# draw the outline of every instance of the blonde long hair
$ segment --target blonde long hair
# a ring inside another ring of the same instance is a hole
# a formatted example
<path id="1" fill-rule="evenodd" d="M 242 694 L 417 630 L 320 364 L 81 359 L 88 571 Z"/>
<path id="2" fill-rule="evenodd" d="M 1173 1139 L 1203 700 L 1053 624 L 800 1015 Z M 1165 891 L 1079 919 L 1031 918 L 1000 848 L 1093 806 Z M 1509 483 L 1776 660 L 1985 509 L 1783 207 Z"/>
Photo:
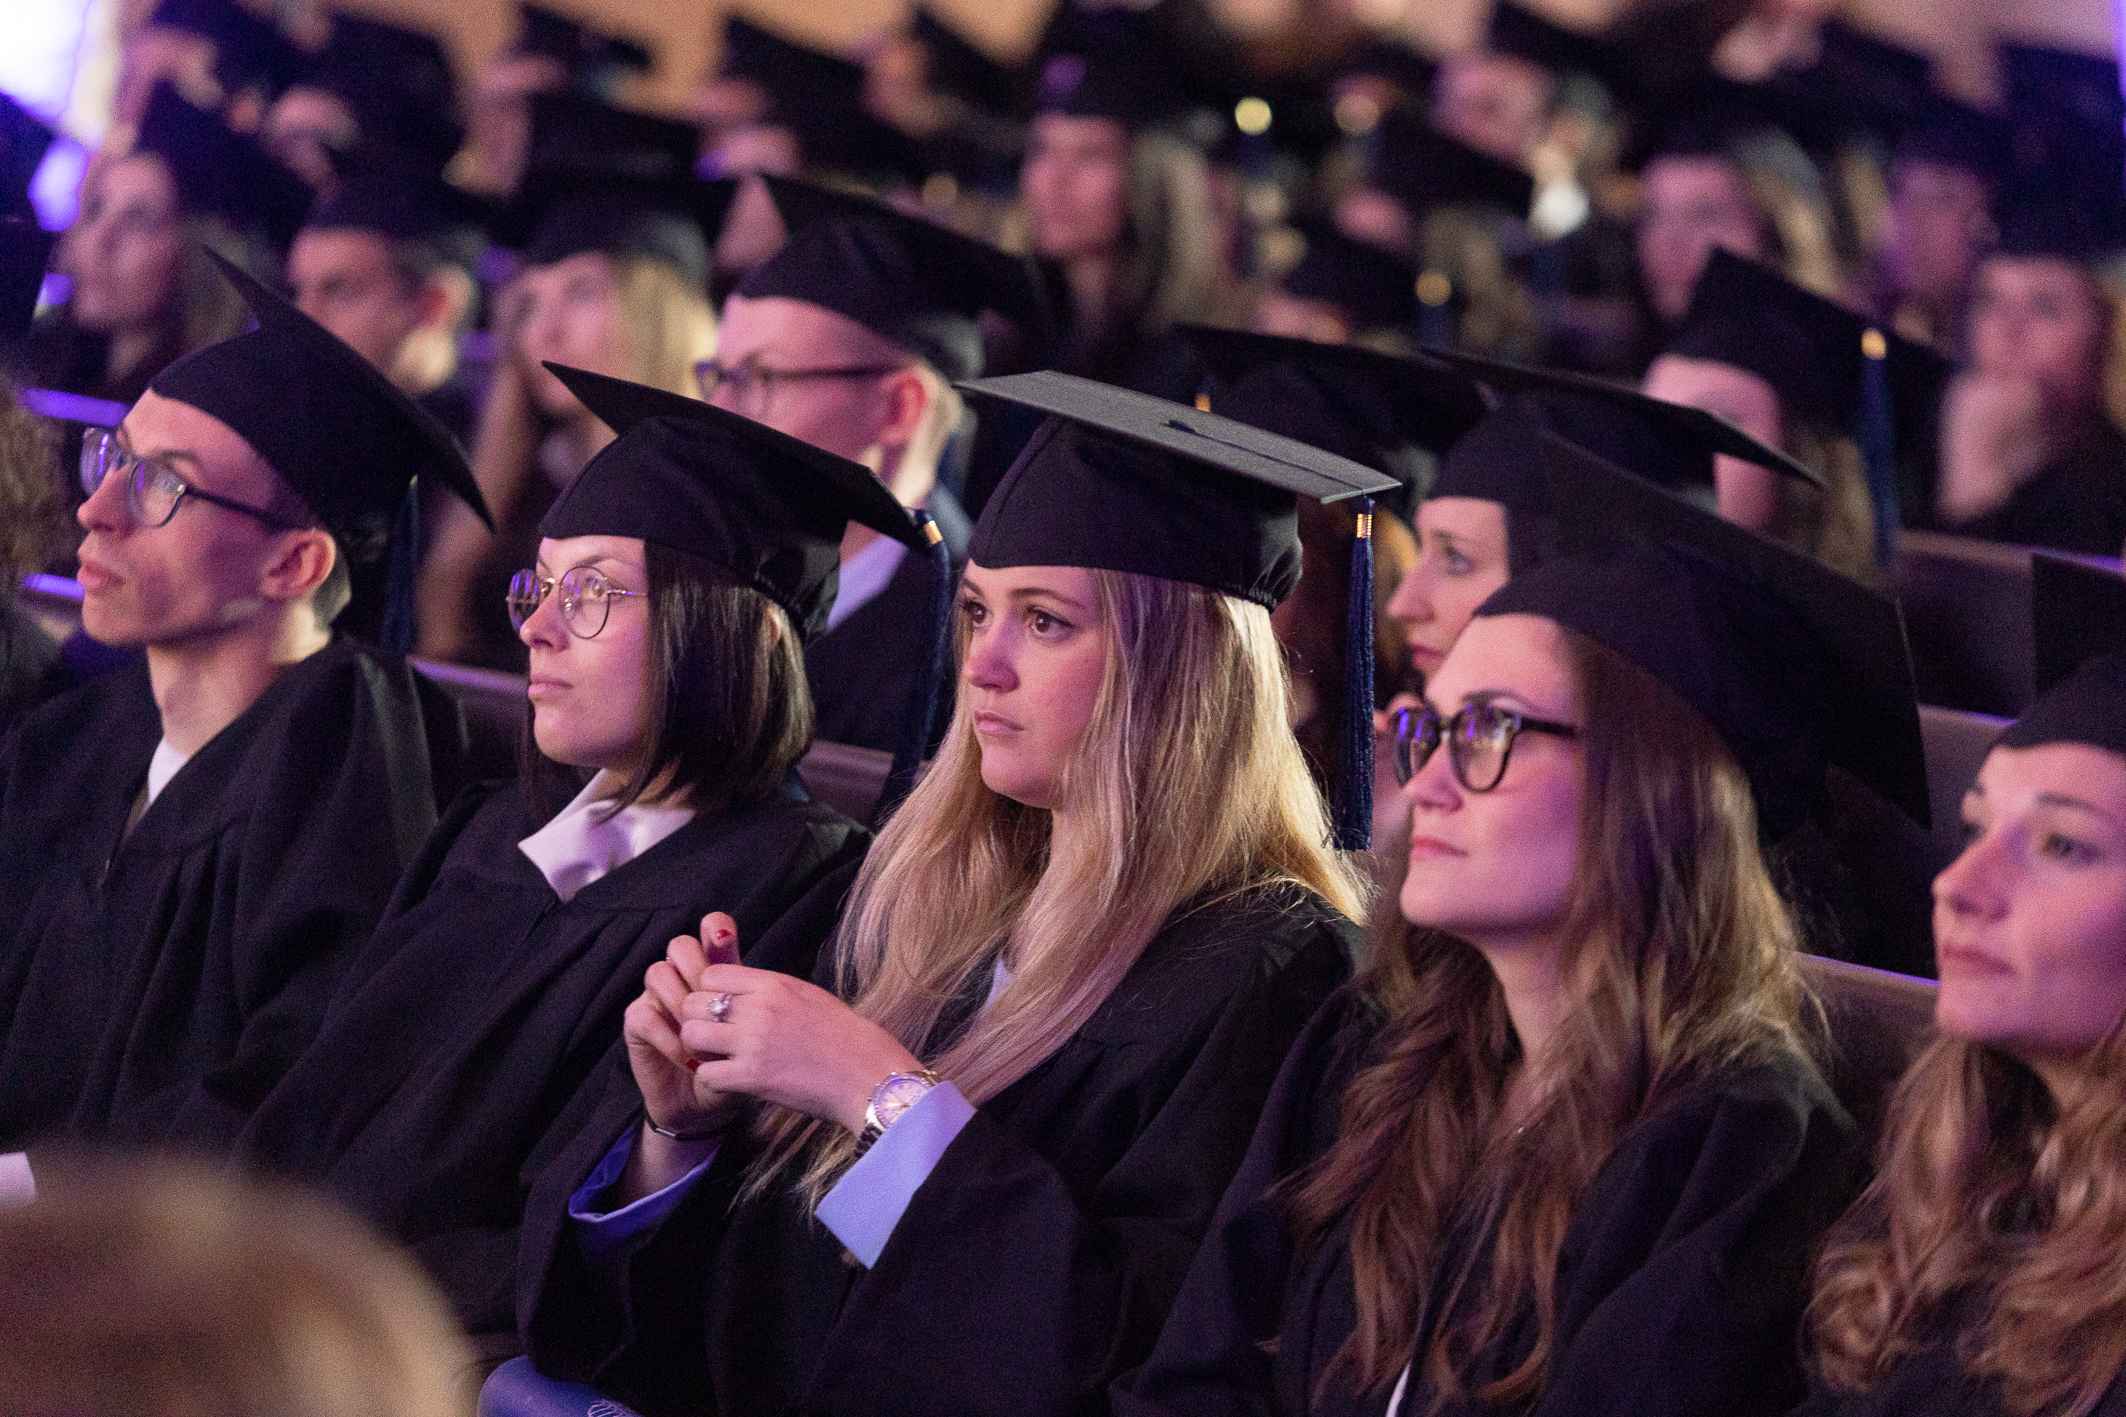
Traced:
<path id="1" fill-rule="evenodd" d="M 1957 1358 L 1967 1373 L 1999 1381 L 2007 1410 L 2019 1417 L 2085 1417 L 2126 1367 L 2126 1088 L 2126 1026 L 2092 1054 L 2094 1084 L 2060 1104 L 2030 1068 L 1999 1050 L 1946 1036 L 1929 1043 L 1896 1088 L 1881 1142 L 1878 1177 L 1834 1231 L 1817 1265 L 1809 1326 L 1816 1363 L 1830 1384 L 1849 1391 L 1871 1387 L 1928 1339 L 1958 1301 L 1975 1302 L 1974 1319 L 1956 1336 Z"/>
<path id="2" fill-rule="evenodd" d="M 1349 1382 L 1357 1393 L 1386 1387 L 1411 1357 L 1423 1300 L 1448 1317 L 1416 1357 L 1415 1372 L 1443 1407 L 1464 1395 L 1468 1360 L 1498 1343 L 1524 1311 L 1533 1311 L 1535 1342 L 1516 1369 L 1474 1393 L 1486 1405 L 1522 1404 L 1541 1391 L 1557 1328 L 1556 1260 L 1576 1205 L 1625 1130 L 1691 1082 L 1732 1061 L 1812 1054 L 1794 924 L 1767 872 L 1756 838 L 1756 816 L 1745 775 L 1709 724 L 1644 671 L 1580 635 L 1565 634 L 1587 725 L 1577 870 L 1560 929 L 1565 984 L 1575 1002 L 1544 1058 L 1540 1109 L 1520 1133 L 1496 1137 L 1508 1080 L 1520 1056 L 1499 986 L 1484 958 L 1466 942 L 1383 913 L 1362 985 L 1386 1021 L 1373 1062 L 1356 1074 L 1341 1100 L 1337 1144 L 1294 1184 L 1290 1197 L 1297 1233 L 1316 1240 L 1348 1216 L 1357 1325 L 1321 1383 Z M 1491 1249 L 1444 1271 L 1446 1233 L 1462 1213 L 1490 1219 Z"/>
<path id="3" fill-rule="evenodd" d="M 1109 649 L 1092 717 L 1061 785 L 1062 798 L 1094 825 L 1095 841 L 1067 859 L 1050 856 L 1049 814 L 1001 796 L 985 786 L 965 695 L 932 768 L 887 825 L 866 860 L 833 945 L 838 988 L 859 1015 L 878 1023 L 914 1052 L 929 1046 L 944 1009 L 1004 957 L 1013 976 L 997 1000 L 929 1062 L 977 1105 L 996 1096 L 1049 1058 L 1092 1017 L 1176 910 L 1278 882 L 1300 886 L 1351 919 L 1363 914 L 1365 889 L 1361 872 L 1330 849 L 1328 816 L 1288 725 L 1288 688 L 1278 646 L 1263 608 L 1199 587 L 1141 575 L 1093 572 Z M 795 1112 L 770 1112 L 759 1123 L 766 1145 L 752 1184 L 757 1191 L 801 1157 L 801 1190 L 814 1200 L 853 1158 L 853 1137 Z"/>

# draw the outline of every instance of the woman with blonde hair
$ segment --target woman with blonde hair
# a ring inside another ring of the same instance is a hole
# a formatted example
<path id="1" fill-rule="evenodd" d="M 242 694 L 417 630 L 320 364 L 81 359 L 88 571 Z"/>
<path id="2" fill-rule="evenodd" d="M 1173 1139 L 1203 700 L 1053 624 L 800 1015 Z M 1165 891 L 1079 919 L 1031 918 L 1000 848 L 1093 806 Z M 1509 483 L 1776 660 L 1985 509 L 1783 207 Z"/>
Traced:
<path id="1" fill-rule="evenodd" d="M 570 183 L 535 175 L 518 205 L 518 221 L 526 232 L 522 270 L 496 300 L 501 353 L 476 429 L 469 462 L 501 530 L 492 537 L 476 519 L 444 509 L 422 577 L 418 647 L 424 655 L 516 667 L 515 637 L 497 609 L 509 571 L 528 557 L 539 516 L 614 434 L 543 365 L 552 362 L 691 396 L 695 365 L 714 351 L 715 323 L 708 296 L 709 256 L 703 226 L 716 203 L 707 184 L 636 182 L 580 175 Z"/>
<path id="2" fill-rule="evenodd" d="M 1143 1358 L 1290 1039 L 1345 975 L 1362 901 L 1358 874 L 1328 846 L 1330 821 L 1287 724 L 1287 686 L 1268 612 L 1298 577 L 1294 490 L 1343 495 L 1387 480 L 1240 425 L 1066 376 L 1043 374 L 967 385 L 1051 414 L 983 512 L 959 596 L 960 687 L 953 722 L 929 772 L 879 836 L 819 971 L 828 988 L 731 962 L 744 943 L 719 913 L 654 967 L 625 1027 L 634 1082 L 532 1205 L 522 1266 L 528 1350 L 541 1371 L 609 1386 L 650 1411 L 1056 1413 L 1085 1411 L 1116 1373 Z"/>
<path id="3" fill-rule="evenodd" d="M 461 1417 L 470 1407 L 471 1354 L 419 1269 L 337 1208 L 296 1190 L 246 1183 L 187 1164 L 57 1160 L 38 1166 L 44 1190 L 29 1206 L 0 1212 L 0 1409 L 15 1417 L 197 1417 L 289 1417 Z"/>
<path id="4" fill-rule="evenodd" d="M 1793 921 L 1769 879 L 1758 831 L 1776 830 L 1848 735 L 1871 742 L 1896 707 L 1857 687 L 1817 702 L 1826 675 L 1854 685 L 1866 660 L 1833 647 L 1857 623 L 1868 648 L 1898 624 L 1887 602 L 1586 459 L 1549 435 L 1529 433 L 1519 457 L 1558 469 L 1559 515 L 1577 526 L 1620 512 L 1674 541 L 1546 561 L 1494 594 L 1427 681 L 1425 704 L 1400 716 L 1394 747 L 1414 822 L 1398 913 L 1382 922 L 1364 975 L 1317 1016 L 1294 1051 L 1148 1366 L 1116 1394 L 1128 1417 L 1210 1414 L 1744 1414 L 1782 1411 L 1800 1389 L 1793 1353 L 1807 1252 L 1854 1188 L 1853 1128 L 1819 1076 Z"/>
<path id="5" fill-rule="evenodd" d="M 1968 845 L 1934 884 L 1939 980 L 1935 1036 L 1893 1093 L 1874 1183 L 1835 1230 L 1817 1266 L 1808 1326 L 1819 1391 L 1805 1411 L 1813 1417 L 1954 1413 L 2033 1417 L 2082 1417 L 2126 1411 L 2126 1021 L 2126 713 L 2126 655 L 2092 660 L 2041 698 L 1990 751 L 1962 805 Z"/>

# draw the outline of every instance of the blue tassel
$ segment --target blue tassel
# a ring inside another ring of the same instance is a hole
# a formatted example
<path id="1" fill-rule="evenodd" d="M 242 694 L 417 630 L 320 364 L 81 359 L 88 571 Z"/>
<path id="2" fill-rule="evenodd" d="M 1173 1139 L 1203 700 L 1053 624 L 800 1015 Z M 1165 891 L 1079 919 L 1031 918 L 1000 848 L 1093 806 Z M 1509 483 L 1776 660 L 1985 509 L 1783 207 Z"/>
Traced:
<path id="1" fill-rule="evenodd" d="M 938 716 L 949 668 L 951 615 L 954 580 L 951 554 L 936 523 L 926 511 L 912 513 L 927 540 L 932 569 L 931 624 L 927 667 L 905 710 L 900 739 L 873 818 L 873 827 L 881 826 L 911 789 L 939 733 Z"/>
<path id="2" fill-rule="evenodd" d="M 1894 411 L 1887 365 L 1888 343 L 1880 330 L 1870 327 L 1862 335 L 1861 397 L 1859 438 L 1875 525 L 1875 553 L 1878 566 L 1888 566 L 1894 551 L 1896 534 L 1901 524 Z"/>
<path id="3" fill-rule="evenodd" d="M 409 486 L 398 512 L 390 543 L 384 591 L 385 603 L 378 633 L 378 646 L 387 653 L 402 656 L 410 653 L 415 641 L 415 583 L 421 556 L 420 488 L 418 482 Z"/>
<path id="4" fill-rule="evenodd" d="M 1362 851 L 1370 848 L 1373 807 L 1374 605 L 1373 595 L 1372 498 L 1364 498 L 1358 503 L 1356 532 L 1351 553 L 1346 633 L 1346 666 L 1341 753 L 1335 810 L 1335 845 L 1339 850 Z"/>

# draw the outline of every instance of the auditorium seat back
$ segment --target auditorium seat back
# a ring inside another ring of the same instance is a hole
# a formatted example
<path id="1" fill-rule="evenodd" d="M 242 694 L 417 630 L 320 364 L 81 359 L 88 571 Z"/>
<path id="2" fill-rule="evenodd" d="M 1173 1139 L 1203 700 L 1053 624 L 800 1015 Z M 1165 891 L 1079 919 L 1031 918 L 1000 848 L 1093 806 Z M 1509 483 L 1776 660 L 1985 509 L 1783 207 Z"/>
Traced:
<path id="1" fill-rule="evenodd" d="M 1831 1034 L 1830 1080 L 1840 1099 L 1871 1139 L 1876 1135 L 1895 1084 L 1931 1033 L 1936 986 L 1934 982 L 1817 956 L 1803 956 L 1803 974 L 1822 1002 Z"/>
<path id="2" fill-rule="evenodd" d="M 1933 836 L 1943 866 L 1962 848 L 1960 805 L 1988 751 L 2010 721 L 1995 716 L 1923 704 L 1919 710 L 1928 779 Z"/>
<path id="3" fill-rule="evenodd" d="M 800 765 L 800 776 L 813 796 L 859 823 L 868 823 L 881 795 L 891 763 L 891 755 L 882 751 L 837 743 L 816 742 Z"/>
<path id="4" fill-rule="evenodd" d="M 526 676 L 416 658 L 409 662 L 422 677 L 450 692 L 465 717 L 469 749 L 463 772 L 465 782 L 516 777 L 519 736 L 526 706 Z"/>

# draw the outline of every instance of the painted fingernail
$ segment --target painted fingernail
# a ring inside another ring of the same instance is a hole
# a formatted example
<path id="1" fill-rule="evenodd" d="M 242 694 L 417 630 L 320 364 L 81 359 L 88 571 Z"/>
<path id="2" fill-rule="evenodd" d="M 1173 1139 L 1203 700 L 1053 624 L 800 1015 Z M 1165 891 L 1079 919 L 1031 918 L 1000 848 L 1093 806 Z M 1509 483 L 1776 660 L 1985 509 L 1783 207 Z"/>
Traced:
<path id="1" fill-rule="evenodd" d="M 720 927 L 714 931 L 712 938 L 717 944 L 726 944 L 735 939 L 735 931 L 727 927 Z"/>

